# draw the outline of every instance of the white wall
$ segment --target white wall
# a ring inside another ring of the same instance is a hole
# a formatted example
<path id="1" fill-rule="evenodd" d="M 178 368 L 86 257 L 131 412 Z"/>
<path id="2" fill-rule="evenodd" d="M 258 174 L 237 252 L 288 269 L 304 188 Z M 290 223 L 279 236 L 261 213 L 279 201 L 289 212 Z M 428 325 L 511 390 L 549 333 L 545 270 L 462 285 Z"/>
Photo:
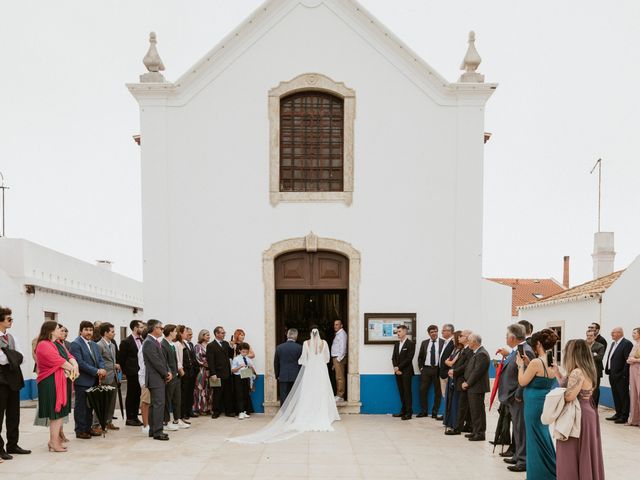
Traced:
<path id="1" fill-rule="evenodd" d="M 512 288 L 483 278 L 482 283 L 482 323 L 479 325 L 472 325 L 468 326 L 483 337 L 483 344 L 493 359 L 496 350 L 501 347 L 505 346 L 505 341 L 506 327 L 514 322 L 512 315 Z M 468 327 L 463 324 L 462 328 Z"/>
<path id="2" fill-rule="evenodd" d="M 605 292 L 602 307 L 602 333 L 608 340 L 610 337 L 610 332 L 612 328 L 619 326 L 623 328 L 627 339 L 632 340 L 631 333 L 634 328 L 640 328 L 640 255 L 629 266 L 609 289 Z"/>

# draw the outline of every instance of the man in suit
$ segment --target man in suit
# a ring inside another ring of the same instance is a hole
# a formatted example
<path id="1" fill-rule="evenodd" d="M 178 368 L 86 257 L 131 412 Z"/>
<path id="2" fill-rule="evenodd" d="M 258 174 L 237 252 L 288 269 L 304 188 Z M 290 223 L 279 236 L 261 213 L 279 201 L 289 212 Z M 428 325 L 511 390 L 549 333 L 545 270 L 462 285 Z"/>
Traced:
<path id="1" fill-rule="evenodd" d="M 526 471 L 526 430 L 524 420 L 523 388 L 518 383 L 518 367 L 515 359 L 518 354 L 518 346 L 522 344 L 523 352 L 532 360 L 535 356 L 532 348 L 526 341 L 526 330 L 522 324 L 518 323 L 507 326 L 506 342 L 509 348 L 499 351 L 505 358 L 498 384 L 498 398 L 501 404 L 506 405 L 510 412 L 513 428 L 513 456 L 504 459 L 505 463 L 509 464 L 509 471 L 522 472 Z"/>
<path id="2" fill-rule="evenodd" d="M 448 323 L 442 325 L 441 331 L 441 335 L 444 341 L 442 352 L 440 358 L 439 372 L 442 396 L 444 398 L 445 394 L 449 368 L 445 362 L 452 353 L 455 347 L 454 340 L 454 335 L 455 329 L 453 325 Z"/>
<path id="3" fill-rule="evenodd" d="M 531 338 L 533 331 L 533 324 L 526 320 L 521 320 L 517 323 L 519 324 L 525 328 L 525 340 L 527 344 L 531 347 Z"/>
<path id="4" fill-rule="evenodd" d="M 597 383 L 592 394 L 592 398 L 596 407 L 598 406 L 600 394 L 600 384 L 604 369 L 603 362 L 605 354 L 605 346 L 601 343 L 596 341 L 595 331 L 591 330 L 587 330 L 586 335 L 586 341 L 591 350 L 596 367 L 597 373 Z"/>
<path id="5" fill-rule="evenodd" d="M 469 336 L 469 349 L 473 351 L 473 355 L 470 358 L 465 368 L 464 381 L 462 385 L 462 389 L 467 392 L 469 407 L 472 423 L 472 432 L 465 436 L 471 441 L 484 441 L 486 428 L 486 415 L 484 402 L 486 393 L 490 391 L 489 369 L 490 361 L 490 356 L 484 347 L 482 347 L 482 340 L 480 335 L 473 333 Z"/>
<path id="6" fill-rule="evenodd" d="M 93 436 L 98 436 L 102 434 L 101 429 L 92 428 L 92 409 L 87 402 L 86 391 L 97 384 L 99 380 L 105 378 L 107 374 L 104 363 L 97 344 L 92 339 L 94 334 L 92 322 L 82 321 L 79 327 L 79 335 L 71 344 L 71 353 L 78 363 L 80 376 L 74 381 L 75 389 L 74 417 L 76 438 L 83 439 L 89 439 Z"/>
<path id="7" fill-rule="evenodd" d="M 106 375 L 102 382 L 103 384 L 112 386 L 117 389 L 117 375 L 120 370 L 120 365 L 118 364 L 115 344 L 114 340 L 115 336 L 115 329 L 112 323 L 105 322 L 100 324 L 100 330 L 101 340 L 97 343 L 103 360 Z M 119 430 L 119 427 L 115 426 L 112 421 L 116 402 L 116 395 L 113 395 L 108 411 L 108 415 L 106 428 L 109 430 Z M 94 425 L 97 425 L 97 419 L 94 414 Z"/>
<path id="8" fill-rule="evenodd" d="M 421 373 L 420 382 L 420 390 L 421 410 L 417 417 L 421 418 L 428 416 L 428 391 L 433 384 L 434 394 L 434 400 L 432 408 L 432 418 L 437 419 L 442 396 L 440 380 L 440 359 L 443 349 L 444 343 L 443 339 L 438 338 L 438 327 L 435 325 L 430 325 L 427 330 L 429 338 L 423 341 L 421 344 L 418 356 L 418 367 Z"/>
<path id="9" fill-rule="evenodd" d="M 126 426 L 142 426 L 142 422 L 138 418 L 138 414 L 140 402 L 141 388 L 138 379 L 138 374 L 140 367 L 138 360 L 138 353 L 142 346 L 143 340 L 142 336 L 145 326 L 143 322 L 138 320 L 132 320 L 129 325 L 131 334 L 120 342 L 120 364 L 123 372 L 127 379 L 126 410 Z"/>
<path id="10" fill-rule="evenodd" d="M 145 368 L 145 387 L 149 389 L 151 398 L 151 402 L 149 408 L 149 436 L 157 440 L 165 441 L 169 439 L 168 435 L 163 432 L 164 405 L 165 403 L 165 385 L 172 380 L 173 376 L 169 371 L 166 360 L 159 342 L 163 339 L 163 324 L 158 320 L 152 319 L 147 322 L 148 334 L 142 346 L 142 352 Z"/>
<path id="11" fill-rule="evenodd" d="M 183 368 L 184 374 L 181 379 L 182 385 L 181 414 L 183 421 L 187 420 L 194 415 L 192 410 L 194 398 L 195 381 L 198 370 L 198 366 L 193 343 L 192 342 L 193 332 L 191 328 L 180 325 L 179 332 L 181 327 L 185 328 L 182 333 L 183 343 L 185 347 L 183 351 Z"/>
<path id="12" fill-rule="evenodd" d="M 280 405 L 283 405 L 298 375 L 300 368 L 298 361 L 302 353 L 302 346 L 297 343 L 298 331 L 292 328 L 287 331 L 287 341 L 277 346 L 274 358 L 274 372 L 278 383 L 280 394 Z"/>
<path id="13" fill-rule="evenodd" d="M 609 379 L 612 391 L 615 409 L 615 414 L 607 419 L 618 424 L 623 424 L 627 423 L 630 409 L 629 378 L 629 365 L 627 361 L 633 346 L 632 342 L 624 338 L 624 333 L 622 327 L 617 327 L 612 330 L 611 336 L 612 338 L 612 344 L 607 357 L 605 372 L 609 375 Z"/>
<path id="14" fill-rule="evenodd" d="M 461 331 L 458 341 L 464 346 L 455 364 L 448 372 L 449 377 L 454 379 L 454 389 L 459 392 L 458 413 L 457 417 L 458 421 L 456 428 L 445 431 L 445 435 L 459 435 L 464 431 L 471 432 L 469 411 L 468 392 L 461 387 L 465 380 L 464 377 L 465 369 L 470 357 L 473 353 L 468 344 L 468 338 L 471 333 L 471 330 L 466 329 Z"/>
<path id="15" fill-rule="evenodd" d="M 601 328 L 599 323 L 594 322 L 589 325 L 588 329 L 594 332 L 595 336 L 595 341 L 601 344 L 605 347 L 605 351 L 606 351 L 608 343 L 606 339 L 600 334 L 600 330 Z"/>
<path id="16" fill-rule="evenodd" d="M 415 352 L 415 345 L 413 341 L 407 337 L 408 329 L 405 324 L 397 326 L 397 333 L 399 341 L 394 346 L 392 357 L 392 362 L 397 385 L 402 405 L 400 412 L 392 416 L 398 417 L 404 420 L 408 420 L 412 418 L 412 401 L 411 384 L 414 373 L 413 363 L 413 359 Z"/>
<path id="17" fill-rule="evenodd" d="M 233 401 L 232 383 L 230 361 L 233 351 L 228 342 L 224 340 L 226 332 L 223 327 L 217 326 L 214 330 L 214 340 L 207 345 L 206 354 L 210 375 L 214 381 L 220 378 L 221 386 L 213 388 L 213 407 L 212 418 L 218 418 L 224 410 L 226 416 L 231 417 L 235 416 Z"/>

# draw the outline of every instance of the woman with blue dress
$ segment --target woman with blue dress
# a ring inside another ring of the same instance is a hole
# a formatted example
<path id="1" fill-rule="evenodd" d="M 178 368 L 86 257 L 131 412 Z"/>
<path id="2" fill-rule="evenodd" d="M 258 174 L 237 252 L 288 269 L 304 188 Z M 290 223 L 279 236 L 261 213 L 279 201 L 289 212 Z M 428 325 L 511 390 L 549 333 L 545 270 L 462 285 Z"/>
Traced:
<path id="1" fill-rule="evenodd" d="M 446 428 L 445 432 L 454 430 L 457 428 L 458 404 L 460 392 L 455 390 L 455 380 L 451 377 L 447 376 L 447 382 L 445 392 L 445 413 L 443 421 Z M 453 367 L 464 347 L 459 340 L 462 331 L 455 331 L 453 335 L 453 341 L 454 349 L 450 356 L 445 361 L 445 363 L 449 369 Z"/>
<path id="2" fill-rule="evenodd" d="M 549 427 L 540 422 L 546 396 L 549 391 L 557 386 L 555 365 L 548 365 L 547 352 L 552 350 L 558 340 L 558 336 L 552 329 L 544 329 L 533 334 L 531 342 L 536 358 L 530 360 L 524 355 L 517 355 L 518 375 L 518 382 L 524 389 L 524 415 L 526 431 L 526 464 L 527 480 L 551 480 L 556 479 L 556 454 Z"/>

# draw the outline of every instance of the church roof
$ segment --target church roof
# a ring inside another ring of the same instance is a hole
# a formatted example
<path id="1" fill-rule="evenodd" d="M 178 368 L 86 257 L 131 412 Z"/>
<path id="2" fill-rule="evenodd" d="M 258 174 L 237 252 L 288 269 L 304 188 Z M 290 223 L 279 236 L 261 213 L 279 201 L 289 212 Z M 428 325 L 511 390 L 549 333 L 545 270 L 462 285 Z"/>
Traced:
<path id="1" fill-rule="evenodd" d="M 512 316 L 517 316 L 517 311 L 519 307 L 557 294 L 565 291 L 565 288 L 553 278 L 543 279 L 500 278 L 489 278 L 488 280 L 504 285 L 512 287 Z"/>
<path id="2" fill-rule="evenodd" d="M 267 0 L 235 29 L 224 38 L 192 67 L 174 82 L 142 83 L 126 84 L 132 94 L 138 99 L 148 96 L 158 97 L 158 95 L 176 99 L 176 105 L 184 104 L 213 78 L 219 74 L 233 61 L 290 12 L 300 5 L 309 8 L 316 8 L 323 4 L 348 25 L 370 41 L 376 49 L 410 78 L 439 104 L 455 105 L 459 94 L 477 96 L 481 103 L 489 97 L 498 84 L 492 83 L 462 82 L 450 83 L 389 30 L 356 0 Z M 465 49 L 461 41 L 461 56 Z M 177 102 L 179 96 L 182 100 Z"/>

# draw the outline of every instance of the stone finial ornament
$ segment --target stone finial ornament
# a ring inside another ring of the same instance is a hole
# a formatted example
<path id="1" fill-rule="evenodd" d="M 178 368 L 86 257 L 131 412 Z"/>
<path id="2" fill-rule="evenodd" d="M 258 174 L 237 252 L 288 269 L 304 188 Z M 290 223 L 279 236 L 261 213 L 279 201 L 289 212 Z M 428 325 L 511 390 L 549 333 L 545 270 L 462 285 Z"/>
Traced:
<path id="1" fill-rule="evenodd" d="M 165 67 L 159 55 L 156 47 L 157 41 L 155 32 L 150 32 L 149 40 L 150 44 L 147 52 L 143 59 L 143 63 L 149 72 L 140 76 L 140 81 L 146 83 L 152 83 L 153 82 L 158 83 L 166 81 L 164 77 L 160 72 L 165 70 Z"/>
<path id="2" fill-rule="evenodd" d="M 475 32 L 470 30 L 468 38 L 468 48 L 460 69 L 465 71 L 459 78 L 459 82 L 474 83 L 484 83 L 484 77 L 485 76 L 476 71 L 482 60 L 475 47 Z"/>

